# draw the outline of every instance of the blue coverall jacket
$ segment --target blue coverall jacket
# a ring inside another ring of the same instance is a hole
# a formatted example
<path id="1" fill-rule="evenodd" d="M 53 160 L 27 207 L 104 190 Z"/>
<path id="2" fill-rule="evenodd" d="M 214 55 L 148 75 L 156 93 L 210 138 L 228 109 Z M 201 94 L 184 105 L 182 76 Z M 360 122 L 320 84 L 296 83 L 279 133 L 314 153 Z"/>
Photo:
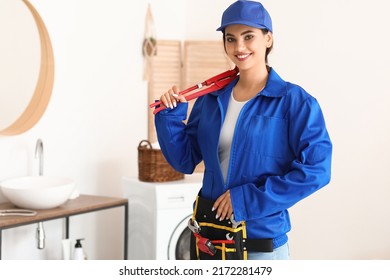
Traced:
<path id="1" fill-rule="evenodd" d="M 179 103 L 176 108 L 163 110 L 154 117 L 159 143 L 166 159 L 176 170 L 188 174 L 192 173 L 197 165 L 203 160 L 205 167 L 203 182 L 200 194 L 204 198 L 215 200 L 229 188 L 236 221 L 246 221 L 248 238 L 258 239 L 273 238 L 274 248 L 281 246 L 288 241 L 287 233 L 291 228 L 288 208 L 330 182 L 332 145 L 327 131 L 323 115 L 317 100 L 300 87 L 285 81 L 271 68 L 265 88 L 245 104 L 238 117 L 232 142 L 229 167 L 225 184 L 219 162 L 218 147 L 220 133 L 233 87 L 237 82 L 238 78 L 222 89 L 196 99 L 187 124 L 182 123 L 187 117 L 188 103 Z"/>

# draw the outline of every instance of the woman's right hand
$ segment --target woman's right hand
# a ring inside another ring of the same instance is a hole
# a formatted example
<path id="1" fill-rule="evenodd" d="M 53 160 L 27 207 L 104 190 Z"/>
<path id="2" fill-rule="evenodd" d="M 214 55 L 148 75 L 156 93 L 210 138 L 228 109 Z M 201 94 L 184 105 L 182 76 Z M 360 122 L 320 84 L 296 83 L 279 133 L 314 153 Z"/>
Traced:
<path id="1" fill-rule="evenodd" d="M 184 96 L 179 94 L 179 90 L 178 90 L 177 86 L 174 86 L 166 92 L 162 95 L 161 94 L 160 100 L 164 106 L 165 106 L 172 109 L 177 106 L 177 103 L 180 102 L 184 103 L 187 102 L 187 101 Z"/>

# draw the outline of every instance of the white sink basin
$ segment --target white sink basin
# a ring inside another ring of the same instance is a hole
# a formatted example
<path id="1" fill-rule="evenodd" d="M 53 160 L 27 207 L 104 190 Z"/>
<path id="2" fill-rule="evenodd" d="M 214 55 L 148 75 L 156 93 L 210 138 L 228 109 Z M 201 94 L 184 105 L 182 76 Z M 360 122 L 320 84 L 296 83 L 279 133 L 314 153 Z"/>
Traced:
<path id="1" fill-rule="evenodd" d="M 0 183 L 1 189 L 5 197 L 12 203 L 18 207 L 28 209 L 32 209 L 36 210 L 43 209 L 49 209 L 57 207 L 66 202 L 70 197 L 75 189 L 75 184 L 74 180 L 66 177 L 35 176 L 26 176 L 28 177 L 23 177 L 4 180 Z"/>

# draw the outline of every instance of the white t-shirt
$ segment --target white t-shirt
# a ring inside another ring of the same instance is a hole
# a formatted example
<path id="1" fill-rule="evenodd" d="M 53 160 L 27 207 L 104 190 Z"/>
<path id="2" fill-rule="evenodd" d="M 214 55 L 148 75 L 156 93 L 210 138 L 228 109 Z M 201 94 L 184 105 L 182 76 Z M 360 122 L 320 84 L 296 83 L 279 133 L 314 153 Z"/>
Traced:
<path id="1" fill-rule="evenodd" d="M 221 131 L 220 135 L 218 151 L 220 163 L 225 183 L 226 181 L 229 164 L 230 158 L 230 153 L 234 132 L 237 120 L 241 110 L 243 107 L 249 100 L 241 102 L 234 99 L 233 92 L 230 98 L 226 115 Z"/>

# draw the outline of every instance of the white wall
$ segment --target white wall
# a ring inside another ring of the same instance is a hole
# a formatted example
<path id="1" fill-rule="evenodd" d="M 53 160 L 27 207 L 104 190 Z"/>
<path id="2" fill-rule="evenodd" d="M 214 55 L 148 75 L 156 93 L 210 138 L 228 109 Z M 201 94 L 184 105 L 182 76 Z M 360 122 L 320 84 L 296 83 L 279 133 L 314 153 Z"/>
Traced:
<path id="1" fill-rule="evenodd" d="M 330 185 L 292 209 L 293 229 L 291 236 L 292 257 L 302 259 L 390 259 L 390 223 L 390 180 L 388 159 L 390 155 L 390 126 L 388 122 L 390 118 L 389 54 L 390 42 L 387 30 L 390 22 L 387 11 L 390 7 L 390 3 L 385 0 L 374 0 L 370 2 L 338 0 L 326 1 L 301 1 L 294 1 L 280 1 L 267 1 L 275 23 L 276 45 L 272 63 L 284 77 L 302 85 L 320 100 L 326 118 L 330 134 L 334 144 L 332 181 Z"/>
<path id="2" fill-rule="evenodd" d="M 263 4 L 267 7 L 274 21 L 275 46 L 269 63 L 287 80 L 300 84 L 317 98 L 322 106 L 334 147 L 332 182 L 327 187 L 291 208 L 293 228 L 290 234 L 290 246 L 293 259 L 390 259 L 390 202 L 390 176 L 388 171 L 390 154 L 390 130 L 387 122 L 390 118 L 390 102 L 388 81 L 390 57 L 387 51 L 390 47 L 387 31 L 390 21 L 387 15 L 390 5 L 386 0 L 358 1 L 344 0 L 314 1 L 310 0 L 282 1 L 263 0 Z M 210 8 L 210 1 L 150 0 L 129 1 L 125 0 L 31 0 L 45 22 L 52 40 L 55 58 L 55 81 L 53 95 L 47 111 L 39 123 L 31 130 L 19 136 L 0 137 L 0 179 L 15 176 L 36 174 L 38 169 L 33 155 L 36 138 L 43 138 L 45 150 L 45 174 L 73 176 L 81 193 L 116 196 L 122 196 L 121 176 L 137 176 L 137 148 L 139 141 L 147 137 L 147 106 L 146 85 L 142 80 L 143 64 L 141 46 L 147 4 L 151 2 L 158 39 L 221 39 L 221 34 L 214 31 L 219 25 L 221 13 L 232 0 L 215 1 Z M 122 255 L 122 209 L 71 218 L 71 239 L 84 237 L 86 250 L 90 259 L 120 259 Z M 35 225 L 3 231 L 3 259 L 60 259 L 61 253 L 62 221 L 45 222 L 47 241 L 45 250 L 36 250 Z"/>

